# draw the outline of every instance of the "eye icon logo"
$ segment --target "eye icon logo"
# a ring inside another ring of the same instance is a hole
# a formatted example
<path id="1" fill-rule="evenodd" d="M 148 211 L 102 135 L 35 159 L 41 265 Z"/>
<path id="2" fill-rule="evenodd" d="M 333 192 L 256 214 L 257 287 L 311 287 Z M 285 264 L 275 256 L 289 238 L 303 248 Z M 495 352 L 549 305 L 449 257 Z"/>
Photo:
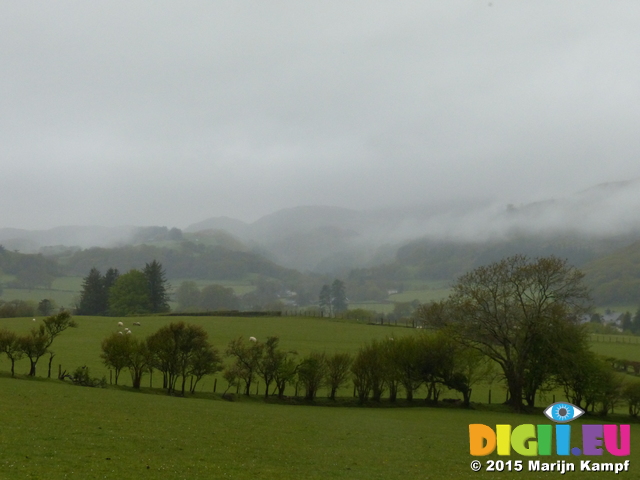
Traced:
<path id="1" fill-rule="evenodd" d="M 576 419 L 585 413 L 582 409 L 572 404 L 565 402 L 557 402 L 547 407 L 544 412 L 545 416 L 556 423 L 566 423 Z"/>

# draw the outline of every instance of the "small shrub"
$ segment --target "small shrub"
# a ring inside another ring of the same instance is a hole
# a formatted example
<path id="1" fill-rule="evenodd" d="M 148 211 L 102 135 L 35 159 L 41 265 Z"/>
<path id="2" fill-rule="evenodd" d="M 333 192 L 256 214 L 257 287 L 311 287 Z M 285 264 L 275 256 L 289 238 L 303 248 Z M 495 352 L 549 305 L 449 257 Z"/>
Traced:
<path id="1" fill-rule="evenodd" d="M 87 366 L 77 367 L 73 374 L 69 375 L 62 375 L 62 379 L 69 378 L 75 385 L 92 387 L 96 387 L 105 388 L 107 383 L 105 375 L 101 379 L 95 378 L 91 378 L 89 370 Z"/>

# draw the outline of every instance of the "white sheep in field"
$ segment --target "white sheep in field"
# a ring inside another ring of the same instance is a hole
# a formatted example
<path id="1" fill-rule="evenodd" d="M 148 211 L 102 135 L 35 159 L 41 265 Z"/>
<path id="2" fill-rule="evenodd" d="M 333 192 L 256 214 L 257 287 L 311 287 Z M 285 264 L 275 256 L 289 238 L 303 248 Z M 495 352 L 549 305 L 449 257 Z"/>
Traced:
<path id="1" fill-rule="evenodd" d="M 252 342 L 257 342 L 257 341 L 256 337 L 251 336 L 250 338 L 249 336 L 249 340 Z"/>
<path id="2" fill-rule="evenodd" d="M 129 329 L 127 332 L 126 330 L 126 334 L 129 335 L 132 333 Z"/>
<path id="3" fill-rule="evenodd" d="M 122 327 L 123 326 L 123 322 L 118 322 L 118 326 Z"/>
<path id="4" fill-rule="evenodd" d="M 140 322 L 134 322 L 133 325 L 136 326 L 141 326 Z"/>
<path id="5" fill-rule="evenodd" d="M 119 335 L 123 335 L 123 332 L 121 331 L 118 332 Z"/>

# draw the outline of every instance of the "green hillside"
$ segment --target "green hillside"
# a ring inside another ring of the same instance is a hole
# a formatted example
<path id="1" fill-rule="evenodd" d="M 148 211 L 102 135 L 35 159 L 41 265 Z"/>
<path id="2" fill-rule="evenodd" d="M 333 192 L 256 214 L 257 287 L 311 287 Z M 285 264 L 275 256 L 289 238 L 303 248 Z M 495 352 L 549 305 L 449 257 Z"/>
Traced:
<path id="1" fill-rule="evenodd" d="M 593 298 L 597 304 L 610 305 L 640 305 L 640 242 L 636 242 L 610 254 L 591 261 L 582 267 L 582 271 L 586 274 L 585 281 L 592 289 Z"/>

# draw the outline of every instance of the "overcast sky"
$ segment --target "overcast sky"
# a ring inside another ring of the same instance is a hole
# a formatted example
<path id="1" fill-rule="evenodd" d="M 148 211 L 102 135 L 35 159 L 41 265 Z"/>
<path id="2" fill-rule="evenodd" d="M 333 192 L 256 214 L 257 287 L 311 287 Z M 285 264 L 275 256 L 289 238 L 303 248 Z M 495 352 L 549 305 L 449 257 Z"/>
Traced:
<path id="1" fill-rule="evenodd" d="M 11 2 L 0 2 L 0 227 L 47 228 L 59 225 L 162 225 L 182 227 L 209 217 L 225 215 L 249 221 L 281 208 L 299 205 L 334 205 L 360 209 L 392 205 L 426 204 L 451 199 L 486 199 L 515 204 L 561 196 L 603 182 L 640 177 L 640 2 L 479 1 L 227 1 L 123 2 L 49 1 Z"/>

